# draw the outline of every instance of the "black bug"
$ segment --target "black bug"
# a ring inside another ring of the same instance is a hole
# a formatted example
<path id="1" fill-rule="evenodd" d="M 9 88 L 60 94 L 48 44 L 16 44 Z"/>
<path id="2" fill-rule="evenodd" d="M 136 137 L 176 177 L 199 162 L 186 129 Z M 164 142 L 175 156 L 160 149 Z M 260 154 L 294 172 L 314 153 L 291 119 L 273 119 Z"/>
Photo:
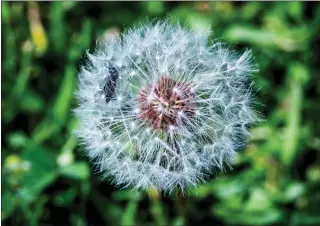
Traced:
<path id="1" fill-rule="evenodd" d="M 105 93 L 106 102 L 108 103 L 114 96 L 116 86 L 116 82 L 119 76 L 119 72 L 118 71 L 115 67 L 111 66 L 109 69 L 110 76 L 109 77 L 103 89 L 104 95 Z"/>

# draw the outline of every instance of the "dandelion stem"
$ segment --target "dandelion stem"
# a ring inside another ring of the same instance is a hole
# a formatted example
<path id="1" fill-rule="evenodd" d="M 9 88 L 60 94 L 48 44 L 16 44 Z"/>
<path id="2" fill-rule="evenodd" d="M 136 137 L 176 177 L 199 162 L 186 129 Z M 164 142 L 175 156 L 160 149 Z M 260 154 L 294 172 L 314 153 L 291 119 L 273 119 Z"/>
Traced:
<path id="1" fill-rule="evenodd" d="M 158 191 L 154 189 L 149 189 L 149 192 L 151 204 L 151 213 L 156 223 L 156 225 L 160 226 L 164 225 L 168 225 L 166 216 L 164 212 L 162 201 Z"/>
<path id="2" fill-rule="evenodd" d="M 179 191 L 177 191 L 176 194 L 176 203 L 178 210 L 180 216 L 182 217 L 183 223 L 182 225 L 187 226 L 188 224 L 188 207 L 187 209 L 188 202 L 187 197 L 183 192 Z"/>

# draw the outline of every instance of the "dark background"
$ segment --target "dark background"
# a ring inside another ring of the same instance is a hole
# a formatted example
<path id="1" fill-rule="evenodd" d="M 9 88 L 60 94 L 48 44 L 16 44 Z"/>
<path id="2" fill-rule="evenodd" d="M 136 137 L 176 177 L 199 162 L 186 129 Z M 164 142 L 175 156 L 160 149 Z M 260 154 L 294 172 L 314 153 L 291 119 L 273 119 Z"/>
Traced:
<path id="1" fill-rule="evenodd" d="M 2 79 L 1 91 L 2 147 L 1 155 L 2 181 L 1 217 L 3 225 L 180 225 L 186 223 L 194 225 L 320 225 L 320 76 L 320 8 L 318 2 L 122 2 L 2 2 Z M 85 50 L 93 49 L 98 38 L 105 39 L 144 21 L 165 18 L 169 16 L 173 22 L 180 21 L 192 29 L 204 30 L 210 26 L 214 33 L 212 38 L 229 44 L 240 51 L 250 48 L 261 71 L 253 76 L 257 106 L 265 120 L 252 128 L 252 136 L 233 164 L 233 169 L 216 175 L 211 181 L 189 191 L 184 206 L 177 200 L 174 194 L 163 196 L 151 191 L 137 192 L 116 188 L 100 178 L 93 170 L 72 132 L 78 125 L 71 111 L 76 105 L 74 94 L 79 67 L 84 61 Z"/>

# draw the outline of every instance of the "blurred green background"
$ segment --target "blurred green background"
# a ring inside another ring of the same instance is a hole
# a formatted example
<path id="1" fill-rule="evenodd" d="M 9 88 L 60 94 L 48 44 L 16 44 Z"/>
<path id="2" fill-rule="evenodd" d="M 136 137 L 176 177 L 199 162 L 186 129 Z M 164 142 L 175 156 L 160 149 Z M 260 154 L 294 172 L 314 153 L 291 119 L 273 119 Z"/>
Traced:
<path id="1" fill-rule="evenodd" d="M 1 117 L 2 121 L 1 152 L 2 184 L 1 216 L 3 225 L 183 225 L 320 225 L 320 24 L 320 2 L 103 2 L 1 2 L 2 14 L 2 96 Z M 257 108 L 265 120 L 252 128 L 252 137 L 233 164 L 233 169 L 214 176 L 211 181 L 189 191 L 187 200 L 182 203 L 177 200 L 174 194 L 165 196 L 157 195 L 154 191 L 136 192 L 118 189 L 106 182 L 101 182 L 101 175 L 94 172 L 72 132 L 78 125 L 71 111 L 76 105 L 74 94 L 79 67 L 85 60 L 85 50 L 93 49 L 98 38 L 108 40 L 111 36 L 146 20 L 160 19 L 168 16 L 174 21 L 180 21 L 192 28 L 200 31 L 210 27 L 214 32 L 213 38 L 229 44 L 240 51 L 250 48 L 261 71 L 253 76 L 256 87 Z"/>

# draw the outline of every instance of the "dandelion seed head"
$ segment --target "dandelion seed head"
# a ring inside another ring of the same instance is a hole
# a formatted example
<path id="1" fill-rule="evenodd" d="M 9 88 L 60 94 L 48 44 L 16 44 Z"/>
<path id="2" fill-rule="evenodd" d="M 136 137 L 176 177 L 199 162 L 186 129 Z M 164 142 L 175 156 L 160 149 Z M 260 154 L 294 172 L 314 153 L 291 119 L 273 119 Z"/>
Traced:
<path id="1" fill-rule="evenodd" d="M 154 188 L 162 191 L 169 192 L 177 188 L 184 190 L 191 186 L 196 186 L 218 170 L 223 169 L 234 156 L 250 134 L 247 127 L 259 120 L 251 106 L 252 100 L 250 81 L 250 76 L 256 69 L 251 60 L 251 51 L 246 51 L 242 54 L 238 54 L 221 43 L 215 42 L 208 45 L 209 32 L 199 34 L 179 25 L 172 25 L 166 21 L 153 24 L 146 24 L 125 32 L 121 37 L 115 37 L 108 41 L 99 43 L 94 53 L 88 53 L 88 62 L 79 73 L 79 87 L 76 93 L 79 104 L 75 111 L 81 125 L 76 132 L 83 142 L 87 155 L 96 164 L 98 171 L 111 178 L 116 185 L 138 189 Z"/>

